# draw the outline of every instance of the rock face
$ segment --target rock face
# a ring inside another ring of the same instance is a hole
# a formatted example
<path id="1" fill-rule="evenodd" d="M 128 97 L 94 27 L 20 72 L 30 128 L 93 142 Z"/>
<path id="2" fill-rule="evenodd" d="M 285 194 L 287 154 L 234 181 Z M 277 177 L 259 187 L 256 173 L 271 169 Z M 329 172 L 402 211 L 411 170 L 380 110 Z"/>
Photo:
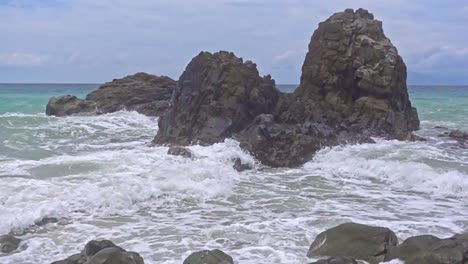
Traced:
<path id="1" fill-rule="evenodd" d="M 64 260 L 54 262 L 51 264 L 144 264 L 144 261 L 138 253 L 126 251 L 123 249 L 117 246 L 112 242 L 108 240 L 103 240 L 99 241 L 93 240 L 88 242 L 85 247 L 81 253 L 75 254 Z"/>
<path id="2" fill-rule="evenodd" d="M 21 240 L 10 235 L 4 235 L 0 236 L 0 252 L 3 253 L 10 253 L 18 249 Z"/>
<path id="3" fill-rule="evenodd" d="M 216 250 L 208 251 L 210 250 L 205 250 L 197 252 L 192 253 L 188 258 L 184 260 L 183 264 L 234 264 L 232 257 L 231 257 L 223 252 L 223 251 L 215 249 Z"/>
<path id="4" fill-rule="evenodd" d="M 274 81 L 268 76 L 261 78 L 255 64 L 249 61 L 245 62 L 231 53 L 222 51 L 216 53 L 202 52 L 190 62 L 179 80 L 179 84 L 174 93 L 172 106 L 166 115 L 160 119 L 158 133 L 154 141 L 159 144 L 173 143 L 181 145 L 196 144 L 210 144 L 221 141 L 241 131 L 248 126 L 257 115 L 272 112 L 278 99 L 279 93 L 276 89 Z"/>
<path id="5" fill-rule="evenodd" d="M 350 258 L 364 260 L 372 264 L 376 264 L 385 260 L 385 255 L 387 252 L 398 244 L 398 240 L 394 232 L 387 228 L 370 226 L 353 223 L 346 223 L 325 231 L 319 234 L 311 245 L 307 255 L 308 257 L 321 256 L 345 256 Z"/>
<path id="6" fill-rule="evenodd" d="M 313 35 L 303 67 L 300 85 L 293 94 L 284 94 L 274 89 L 274 82 L 269 76 L 261 78 L 254 63 L 244 61 L 227 52 L 210 53 L 202 52 L 191 61 L 179 80 L 170 110 L 160 119 L 159 130 L 154 142 L 158 144 L 188 145 L 193 144 L 211 144 L 232 137 L 240 141 L 241 147 L 249 151 L 262 163 L 274 167 L 297 166 L 309 161 L 320 148 L 341 144 L 371 142 L 372 136 L 394 139 L 414 139 L 410 132 L 419 128 L 419 122 L 416 110 L 409 101 L 406 83 L 406 67 L 397 50 L 383 33 L 382 24 L 364 9 L 352 10 L 348 8 L 345 12 L 337 13 L 321 23 Z"/>
<path id="7" fill-rule="evenodd" d="M 460 234 L 448 239 L 440 239 L 434 236 L 428 235 L 417 236 L 409 238 L 397 247 L 391 249 L 387 255 L 385 260 L 399 259 L 404 260 L 406 264 L 463 264 L 468 263 L 468 234 Z"/>
<path id="8" fill-rule="evenodd" d="M 169 107 L 172 93 L 177 83 L 168 77 L 162 76 L 161 77 L 143 73 L 138 73 L 121 79 L 117 79 L 102 85 L 96 90 L 87 95 L 85 100 L 77 98 L 76 96 L 66 95 L 58 98 L 52 97 L 47 105 L 46 110 L 46 115 L 63 116 L 77 114 L 98 114 L 109 113 L 125 109 L 131 111 L 133 110 L 146 115 L 153 116 L 161 116 Z"/>
<path id="9" fill-rule="evenodd" d="M 309 46 L 309 50 L 302 68 L 301 82 L 299 88 L 295 91 L 295 95 L 302 100 L 309 100 L 314 103 L 309 105 L 317 110 L 310 109 L 308 115 L 298 116 L 310 120 L 323 120 L 327 123 L 343 125 L 359 131 L 369 130 L 370 134 L 400 139 L 406 139 L 410 131 L 419 129 L 419 122 L 416 109 L 412 107 L 408 96 L 406 82 L 406 67 L 396 48 L 384 34 L 381 21 L 375 20 L 373 15 L 366 10 L 359 9 L 355 12 L 348 8 L 345 12 L 337 13 L 321 23 L 313 35 Z"/>

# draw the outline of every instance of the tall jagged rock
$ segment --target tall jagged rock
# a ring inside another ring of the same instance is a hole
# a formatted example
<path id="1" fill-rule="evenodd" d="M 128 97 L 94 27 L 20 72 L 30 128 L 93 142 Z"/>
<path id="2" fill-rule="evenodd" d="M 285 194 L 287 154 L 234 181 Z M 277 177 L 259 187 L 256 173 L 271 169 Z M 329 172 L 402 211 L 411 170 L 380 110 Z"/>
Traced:
<path id="1" fill-rule="evenodd" d="M 336 13 L 320 24 L 312 37 L 302 70 L 300 86 L 294 93 L 297 99 L 294 103 L 293 111 L 305 113 L 301 115 L 292 115 L 287 111 L 280 114 L 286 122 L 307 120 L 324 121 L 334 126 L 345 126 L 356 131 L 368 130 L 373 135 L 401 139 L 405 139 L 410 132 L 419 128 L 419 122 L 416 109 L 412 107 L 408 95 L 406 83 L 406 67 L 396 48 L 384 34 L 381 21 L 375 20 L 373 15 L 366 10 L 358 9 L 355 13 L 352 9 L 348 9 L 343 12 Z"/>
<path id="2" fill-rule="evenodd" d="M 157 76 L 144 73 L 138 73 L 136 74 L 127 76 L 121 79 L 115 79 L 111 82 L 106 83 L 102 85 L 96 90 L 88 94 L 84 100 L 71 95 L 67 95 L 56 98 L 52 97 L 47 105 L 46 110 L 46 115 L 63 116 L 77 114 L 101 114 L 114 112 L 125 109 L 131 111 L 136 111 L 143 114 L 151 116 L 160 116 L 169 108 L 172 93 L 177 82 L 166 76 Z"/>
<path id="3" fill-rule="evenodd" d="M 158 133 L 154 141 L 159 144 L 174 143 L 181 145 L 196 144 L 210 144 L 221 141 L 246 128 L 254 119 L 259 114 L 272 112 L 278 99 L 279 93 L 275 88 L 275 84 L 270 76 L 260 77 L 255 64 L 249 61 L 244 62 L 232 53 L 221 51 L 216 53 L 202 52 L 190 62 L 178 82 L 178 86 L 174 92 L 172 106 L 166 115 L 160 119 Z"/>

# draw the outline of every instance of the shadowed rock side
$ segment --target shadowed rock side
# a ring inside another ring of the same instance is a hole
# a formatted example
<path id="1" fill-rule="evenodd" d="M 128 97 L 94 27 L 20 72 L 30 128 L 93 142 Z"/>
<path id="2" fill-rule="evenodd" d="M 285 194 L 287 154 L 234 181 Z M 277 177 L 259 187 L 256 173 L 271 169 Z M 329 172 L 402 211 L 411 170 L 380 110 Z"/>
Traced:
<path id="1" fill-rule="evenodd" d="M 274 81 L 268 76 L 261 78 L 255 64 L 249 61 L 244 62 L 232 53 L 223 51 L 215 53 L 202 52 L 191 61 L 181 76 L 173 96 L 173 105 L 166 115 L 160 119 L 158 133 L 154 141 L 156 143 L 173 143 L 181 145 L 196 144 L 210 144 L 221 141 L 246 128 L 253 120 L 259 114 L 272 112 L 278 99 L 279 93 L 276 89 Z"/>
<path id="2" fill-rule="evenodd" d="M 372 142 L 371 135 L 394 139 L 412 139 L 410 132 L 420 127 L 416 109 L 411 106 L 406 85 L 406 66 L 393 45 L 384 35 L 381 22 L 373 19 L 373 15 L 362 9 L 355 11 L 348 9 L 344 12 L 336 13 L 320 25 L 313 35 L 302 71 L 301 84 L 293 94 L 284 94 L 274 89 L 274 82 L 269 76 L 261 78 L 254 63 L 248 62 L 244 63 L 232 53 L 220 52 L 214 54 L 203 52 L 192 60 L 179 80 L 179 85 L 175 91 L 171 108 L 158 124 L 160 128 L 154 142 L 160 144 L 211 144 L 232 136 L 240 142 L 241 147 L 249 151 L 263 164 L 275 167 L 298 166 L 311 159 L 316 151 L 326 146 L 351 143 Z"/>
<path id="3" fill-rule="evenodd" d="M 160 116 L 169 108 L 172 92 L 177 83 L 169 77 L 161 76 L 156 76 L 144 73 L 136 73 L 138 74 L 128 76 L 121 79 L 117 79 L 102 85 L 96 90 L 87 95 L 84 100 L 71 95 L 67 95 L 56 98 L 52 97 L 47 105 L 46 110 L 46 115 L 65 116 L 75 114 L 98 114 L 109 113 L 125 109 L 131 111 L 133 110 L 149 116 Z"/>
<path id="4" fill-rule="evenodd" d="M 411 106 L 408 95 L 406 83 L 406 67 L 396 48 L 384 34 L 381 21 L 375 20 L 373 15 L 366 10 L 358 9 L 355 13 L 352 9 L 348 9 L 344 12 L 336 13 L 320 24 L 312 37 L 302 70 L 301 82 L 299 88 L 294 92 L 300 103 L 294 103 L 292 111 L 299 111 L 293 108 L 298 105 L 305 115 L 297 115 L 291 114 L 287 111 L 281 115 L 286 122 L 295 121 L 314 120 L 324 122 L 334 126 L 339 125 L 355 131 L 363 131 L 367 130 L 369 134 L 399 139 L 406 139 L 410 132 L 419 128 L 419 122 L 416 109 Z"/>

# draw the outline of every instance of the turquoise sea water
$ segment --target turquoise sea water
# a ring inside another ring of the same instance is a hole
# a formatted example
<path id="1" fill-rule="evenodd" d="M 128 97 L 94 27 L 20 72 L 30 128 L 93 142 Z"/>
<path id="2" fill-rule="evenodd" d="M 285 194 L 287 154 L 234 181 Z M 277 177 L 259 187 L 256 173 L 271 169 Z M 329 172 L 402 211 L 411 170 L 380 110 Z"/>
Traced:
<path id="1" fill-rule="evenodd" d="M 409 86 L 412 104 L 417 107 L 422 129 L 416 133 L 428 139 L 424 142 L 409 142 L 375 139 L 377 143 L 326 148 L 317 153 L 314 159 L 297 169 L 271 169 L 256 162 L 254 158 L 240 149 L 238 142 L 230 140 L 211 146 L 190 146 L 195 158 L 191 159 L 167 155 L 167 148 L 148 144 L 157 132 L 157 119 L 126 111 L 98 116 L 49 117 L 44 114 L 47 101 L 51 96 L 73 94 L 82 97 L 97 88 L 98 84 L 68 84 L 12 85 L 0 84 L 0 235 L 11 233 L 22 239 L 24 250 L 11 254 L 0 254 L 0 264 L 50 263 L 78 252 L 90 239 L 110 239 L 127 249 L 141 253 L 147 263 L 180 264 L 189 253 L 198 250 L 219 248 L 233 256 L 237 263 L 256 264 L 278 263 L 293 264 L 313 262 L 305 256 L 309 246 L 317 234 L 327 228 L 349 221 L 389 227 L 402 239 L 415 235 L 430 233 L 442 237 L 468 231 L 468 150 L 453 140 L 439 135 L 448 130 L 441 128 L 468 130 L 468 86 Z M 239 173 L 232 168 L 234 157 L 253 165 L 254 170 Z M 57 217 L 58 223 L 35 226 L 44 217 Z M 292 91 L 295 85 L 278 87 L 284 91 Z"/>

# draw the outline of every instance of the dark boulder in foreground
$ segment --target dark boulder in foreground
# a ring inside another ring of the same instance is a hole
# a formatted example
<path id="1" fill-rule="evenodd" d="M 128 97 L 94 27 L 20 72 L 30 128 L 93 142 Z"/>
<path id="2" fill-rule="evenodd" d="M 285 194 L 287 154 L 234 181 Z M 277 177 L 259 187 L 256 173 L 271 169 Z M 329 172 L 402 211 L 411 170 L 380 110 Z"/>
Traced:
<path id="1" fill-rule="evenodd" d="M 428 235 L 417 236 L 408 238 L 399 246 L 391 249 L 387 255 L 385 260 L 399 259 L 404 260 L 406 264 L 464 264 L 468 263 L 468 234 L 460 234 L 447 239 L 440 239 L 434 236 Z"/>
<path id="2" fill-rule="evenodd" d="M 190 150 L 190 149 L 178 146 L 171 146 L 168 150 L 168 155 L 179 156 L 185 157 L 186 158 L 190 158 L 192 157 L 192 153 Z"/>
<path id="3" fill-rule="evenodd" d="M 117 79 L 102 85 L 96 90 L 88 94 L 84 100 L 80 99 L 75 96 L 67 95 L 56 98 L 52 97 L 47 105 L 46 110 L 46 115 L 63 116 L 78 114 L 98 114 L 109 113 L 121 110 L 135 111 L 150 116 L 160 116 L 168 109 L 171 103 L 171 96 L 177 82 L 166 76 L 156 76 L 144 73 L 136 73 L 138 74 L 128 76 L 121 79 Z"/>
<path id="4" fill-rule="evenodd" d="M 312 243 L 307 254 L 308 257 L 323 256 L 345 256 L 350 258 L 364 260 L 372 264 L 376 264 L 385 260 L 385 255 L 388 251 L 390 249 L 398 245 L 398 240 L 394 232 L 387 228 L 370 226 L 361 224 L 351 223 L 346 223 L 327 230 L 319 234 Z"/>
<path id="5" fill-rule="evenodd" d="M 154 141 L 159 144 L 172 143 L 181 145 L 196 144 L 212 144 L 230 137 L 246 128 L 258 114 L 272 112 L 276 104 L 279 94 L 275 87 L 275 83 L 269 76 L 260 77 L 255 64 L 249 61 L 244 62 L 232 53 L 223 51 L 215 53 L 202 52 L 189 63 L 179 80 L 173 98 L 172 107 L 160 120 L 158 133 Z"/>
<path id="6" fill-rule="evenodd" d="M 51 264 L 144 264 L 144 260 L 142 258 L 138 253 L 132 252 L 127 251 L 117 246 L 112 242 L 108 240 L 103 240 L 99 241 L 93 240 L 88 242 L 82 252 L 71 256 L 66 259 L 59 261 L 54 262 Z"/>
<path id="7" fill-rule="evenodd" d="M 406 83 L 406 67 L 397 50 L 385 36 L 380 22 L 364 9 L 348 10 L 335 14 L 320 24 L 312 37 L 302 71 L 301 83 L 293 94 L 285 94 L 275 90 L 274 83 L 269 76 L 261 78 L 254 63 L 244 61 L 227 52 L 210 53 L 202 52 L 191 61 L 179 80 L 170 110 L 160 119 L 159 130 L 154 142 L 158 144 L 212 144 L 233 136 L 240 142 L 242 148 L 250 152 L 261 162 L 272 167 L 297 166 L 309 161 L 320 148 L 341 144 L 371 142 L 372 136 L 404 140 L 414 139 L 410 132 L 419 128 L 419 121 L 416 110 L 409 101 Z"/>
<path id="8" fill-rule="evenodd" d="M 10 235 L 3 235 L 1 236 L 0 237 L 0 253 L 10 253 L 18 249 L 19 245 L 21 242 L 21 240 Z"/>
<path id="9" fill-rule="evenodd" d="M 191 255 L 184 260 L 183 264 L 234 264 L 232 257 L 226 254 L 222 251 L 217 249 L 209 251 L 210 250 L 205 250 L 197 252 L 192 253 Z"/>

